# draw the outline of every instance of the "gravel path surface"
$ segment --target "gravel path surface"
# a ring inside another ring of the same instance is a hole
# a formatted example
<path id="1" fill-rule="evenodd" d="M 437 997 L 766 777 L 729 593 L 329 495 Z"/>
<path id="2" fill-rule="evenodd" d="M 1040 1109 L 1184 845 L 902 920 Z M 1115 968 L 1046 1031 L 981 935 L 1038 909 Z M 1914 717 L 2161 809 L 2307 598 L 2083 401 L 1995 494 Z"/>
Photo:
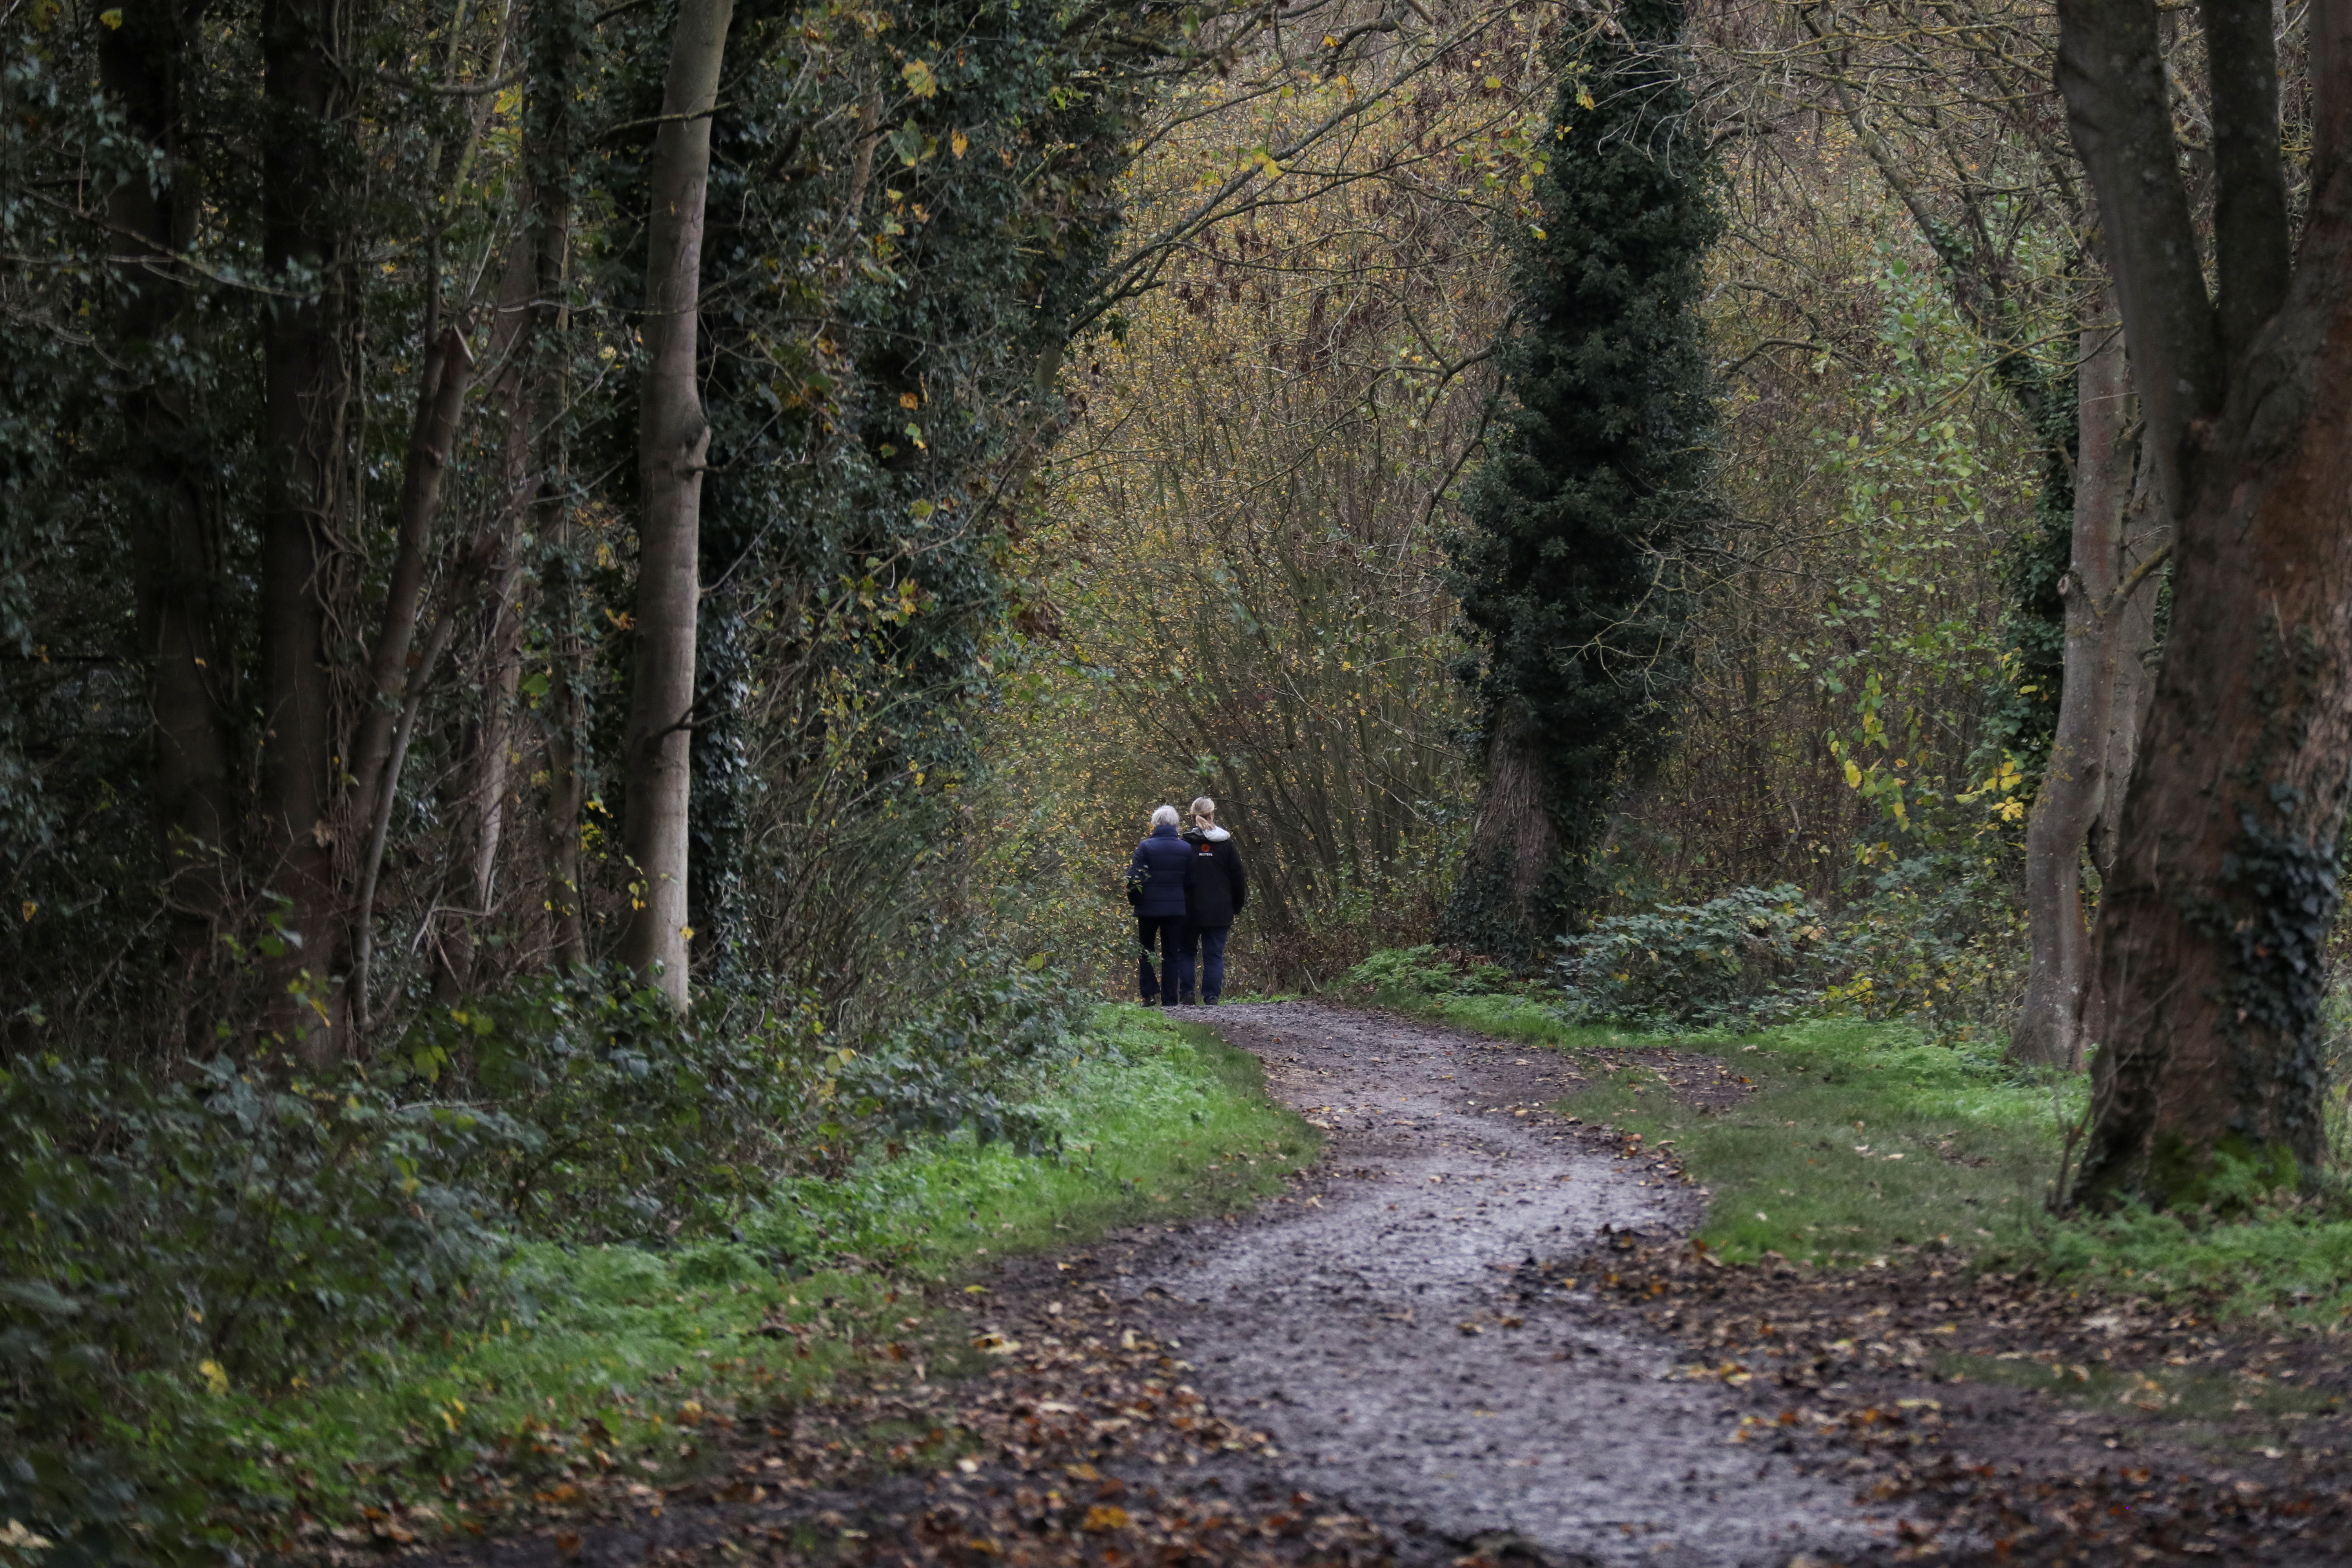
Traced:
<path id="1" fill-rule="evenodd" d="M 1844 1553 L 1881 1542 L 1891 1524 L 1856 1508 L 1844 1487 L 1794 1473 L 1788 1460 L 1727 1440 L 1736 1411 L 1707 1386 L 1661 1382 L 1672 1364 L 1668 1347 L 1578 1324 L 1562 1302 L 1526 1295 L 1521 1264 L 1578 1252 L 1604 1225 L 1655 1231 L 1693 1222 L 1699 1200 L 1643 1163 L 1617 1159 L 1541 1108 L 1560 1093 L 1564 1073 L 1555 1055 L 1387 1016 L 1284 1002 L 1189 1013 L 1265 1060 L 1273 1094 L 1330 1132 L 1319 1193 L 1260 1223 L 1195 1232 L 1189 1252 L 1130 1280 L 1173 1297 L 1158 1312 L 1181 1336 L 1195 1385 L 1228 1414 L 1273 1433 L 1304 1483 L 1369 1515 L 1458 1540 L 1507 1532 L 1558 1558 L 1669 1564 L 1784 1563 L 1802 1549 Z"/>
<path id="2" fill-rule="evenodd" d="M 1898 1521 L 1854 1503 L 1855 1474 L 1800 1472 L 1796 1445 L 1730 1442 L 1740 1410 L 1723 1384 L 1668 1381 L 1675 1352 L 1622 1305 L 1612 1313 L 1534 1264 L 1582 1258 L 1606 1226 L 1664 1243 L 1698 1218 L 1701 1197 L 1665 1167 L 1546 1109 L 1577 1080 L 1561 1056 L 1381 1015 L 1288 1002 L 1189 1012 L 1264 1061 L 1273 1095 L 1328 1131 L 1325 1157 L 1255 1212 L 1133 1225 L 1059 1257 L 1007 1257 L 950 1298 L 967 1342 L 998 1359 L 982 1373 L 930 1385 L 913 1365 L 825 1401 L 748 1420 L 709 1471 L 656 1489 L 627 1465 L 574 1466 L 512 1521 L 535 1526 L 439 1553 L 445 1568 L 1126 1568 L 1169 1563 L 1233 1568 L 1792 1567 L 1886 1557 Z M 865 1456 L 877 1423 L 961 1450 L 950 1464 L 881 1464 Z M 1694 1099 L 1740 1095 L 1739 1079 L 1692 1057 L 1675 1090 Z M 374 1552 L 334 1544 L 321 1553 L 331 1568 L 360 1568 Z"/>

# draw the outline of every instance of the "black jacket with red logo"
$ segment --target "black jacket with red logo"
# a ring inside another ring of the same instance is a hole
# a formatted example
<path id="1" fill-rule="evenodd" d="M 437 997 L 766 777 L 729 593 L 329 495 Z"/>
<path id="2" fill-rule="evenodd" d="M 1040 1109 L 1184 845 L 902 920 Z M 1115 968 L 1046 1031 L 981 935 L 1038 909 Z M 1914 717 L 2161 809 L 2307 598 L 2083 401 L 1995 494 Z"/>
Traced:
<path id="1" fill-rule="evenodd" d="M 1213 826 L 1204 833 L 1196 827 L 1182 836 L 1193 851 L 1186 881 L 1188 919 L 1194 927 L 1228 927 L 1247 904 L 1246 876 L 1239 851 L 1227 829 Z"/>

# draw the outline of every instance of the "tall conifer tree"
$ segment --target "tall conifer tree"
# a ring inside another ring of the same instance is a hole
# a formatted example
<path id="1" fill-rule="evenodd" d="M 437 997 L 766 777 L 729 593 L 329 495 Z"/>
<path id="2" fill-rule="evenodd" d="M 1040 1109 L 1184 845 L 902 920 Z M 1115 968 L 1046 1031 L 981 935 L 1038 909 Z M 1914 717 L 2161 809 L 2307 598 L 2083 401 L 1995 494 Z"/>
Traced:
<path id="1" fill-rule="evenodd" d="M 1686 673 L 1681 652 L 1687 606 L 1676 559 L 1707 528 L 1714 399 L 1698 318 L 1703 258 L 1722 227 L 1706 139 L 1678 72 L 1682 0 L 1623 0 L 1612 28 L 1591 40 L 1561 83 L 1536 222 L 1521 243 L 1517 324 L 1500 349 L 1506 397 L 1487 461 L 1466 494 L 1468 522 L 1451 548 L 1484 713 L 1485 791 L 1475 835 L 1445 922 L 1448 940 L 1520 963 L 1539 959 L 1549 940 L 1585 916 L 1598 892 L 1590 864 L 1622 785 L 1660 752 Z"/>

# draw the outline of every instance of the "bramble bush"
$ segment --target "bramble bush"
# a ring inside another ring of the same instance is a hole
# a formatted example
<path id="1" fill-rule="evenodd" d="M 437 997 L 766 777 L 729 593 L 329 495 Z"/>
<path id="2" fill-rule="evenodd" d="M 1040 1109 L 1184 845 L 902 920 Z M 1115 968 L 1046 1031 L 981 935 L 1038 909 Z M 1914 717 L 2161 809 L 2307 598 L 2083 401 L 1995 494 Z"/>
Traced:
<path id="1" fill-rule="evenodd" d="M 1801 1017 L 1905 1018 L 1944 1043 L 1989 1042 L 2003 1029 L 2021 994 L 2025 945 L 2021 916 L 2007 889 L 1975 868 L 1925 857 L 1891 865 L 1868 882 L 1863 897 L 1832 913 L 1791 885 L 1738 888 L 1702 903 L 1670 904 L 1604 917 L 1584 932 L 1561 937 L 1548 986 L 1519 984 L 1499 968 L 1429 945 L 1377 952 L 1347 973 L 1344 984 L 1402 1005 L 1517 990 L 1557 998 L 1561 1022 L 1651 1028 L 1756 1029 Z"/>
<path id="2" fill-rule="evenodd" d="M 957 958 L 952 981 L 863 1051 L 838 1058 L 837 1112 L 816 1128 L 829 1148 L 851 1149 L 880 1133 L 945 1132 L 968 1126 L 984 1142 L 1003 1139 L 1027 1153 L 1055 1148 L 1055 1134 L 1018 1102 L 1039 1075 L 1071 1059 L 1077 1034 L 1098 1003 L 1080 995 L 1068 978 L 1035 957 L 1023 963 L 985 952 Z"/>
<path id="3" fill-rule="evenodd" d="M 788 996 L 781 1006 L 740 996 L 707 995 L 692 1016 L 682 1018 L 666 998 L 623 973 L 552 976 L 422 1018 L 388 1064 L 436 1103 L 513 1118 L 520 1135 L 484 1175 L 485 1187 L 526 1232 L 601 1241 L 668 1235 L 712 1221 L 801 1161 L 827 1095 L 837 1055 L 826 1046 L 812 1003 Z"/>
<path id="4" fill-rule="evenodd" d="M 1834 965 L 1819 1002 L 1822 1012 L 1852 1014 L 1876 1020 L 1906 1016 L 1945 1042 L 1984 1041 L 2005 1031 L 2022 1000 L 2029 949 L 2022 909 L 2005 886 L 1971 868 L 1951 868 L 1925 858 L 1896 863 L 1875 879 L 1869 896 L 1845 910 L 1835 922 Z"/>
<path id="5" fill-rule="evenodd" d="M 1343 984 L 1393 1000 L 1418 999 L 1442 995 L 1497 994 L 1510 987 L 1509 972 L 1486 960 L 1464 962 L 1432 943 L 1405 949 L 1387 949 L 1372 953 L 1343 976 Z"/>

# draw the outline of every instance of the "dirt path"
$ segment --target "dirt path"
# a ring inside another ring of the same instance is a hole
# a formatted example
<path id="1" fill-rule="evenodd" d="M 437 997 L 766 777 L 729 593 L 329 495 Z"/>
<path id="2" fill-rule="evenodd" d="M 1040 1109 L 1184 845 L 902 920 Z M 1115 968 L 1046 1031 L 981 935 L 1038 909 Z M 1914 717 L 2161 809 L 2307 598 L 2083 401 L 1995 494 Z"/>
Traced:
<path id="1" fill-rule="evenodd" d="M 1734 1406 L 1705 1386 L 1664 1383 L 1670 1349 L 1574 1322 L 1559 1300 L 1534 1290 L 1526 1263 L 1581 1253 L 1604 1226 L 1656 1232 L 1694 1219 L 1698 1199 L 1642 1162 L 1617 1159 L 1541 1108 L 1560 1094 L 1565 1074 L 1556 1056 L 1394 1018 L 1288 1003 L 1224 1007 L 1197 1016 L 1265 1061 L 1274 1095 L 1330 1131 L 1320 1190 L 1260 1224 L 1238 1227 L 1136 1281 L 1175 1297 L 1160 1312 L 1181 1340 L 1195 1385 L 1230 1416 L 1271 1432 L 1303 1481 L 1374 1518 L 1459 1539 L 1507 1531 L 1549 1553 L 1617 1563 L 1718 1564 L 1782 1563 L 1801 1546 L 1843 1552 L 1880 1537 L 1839 1486 L 1794 1474 L 1786 1461 L 1727 1441 Z"/>
<path id="2" fill-rule="evenodd" d="M 1189 1014 L 1265 1060 L 1271 1092 L 1328 1132 L 1325 1158 L 1254 1214 L 1137 1226 L 1062 1257 L 1003 1258 L 982 1286 L 951 1294 L 964 1342 L 994 1362 L 982 1377 L 935 1385 L 914 1364 L 832 1405 L 744 1416 L 719 1466 L 667 1490 L 639 1484 L 625 1467 L 563 1470 L 567 1484 L 536 1493 L 537 1532 L 492 1538 L 444 1560 L 491 1568 L 614 1568 L 646 1563 L 1067 1568 L 1151 1563 L 1174 1568 L 1500 1568 L 1504 1563 L 1765 1568 L 1883 1553 L 1897 1521 L 1855 1505 L 1850 1479 L 1801 1471 L 1793 1448 L 1731 1441 L 1741 1408 L 1723 1384 L 1665 1380 L 1682 1352 L 1560 1275 L 1559 1262 L 1593 1255 L 1604 1226 L 1662 1242 L 1697 1218 L 1701 1198 L 1664 1165 L 1546 1110 L 1574 1080 L 1558 1055 L 1375 1014 L 1286 1002 Z M 1694 1058 L 1680 1093 L 1738 1095 L 1737 1083 Z M 906 1434 L 887 1456 L 873 1451 L 872 1432 Z M 335 1548 L 329 1561 L 357 1565 L 366 1553 Z"/>

